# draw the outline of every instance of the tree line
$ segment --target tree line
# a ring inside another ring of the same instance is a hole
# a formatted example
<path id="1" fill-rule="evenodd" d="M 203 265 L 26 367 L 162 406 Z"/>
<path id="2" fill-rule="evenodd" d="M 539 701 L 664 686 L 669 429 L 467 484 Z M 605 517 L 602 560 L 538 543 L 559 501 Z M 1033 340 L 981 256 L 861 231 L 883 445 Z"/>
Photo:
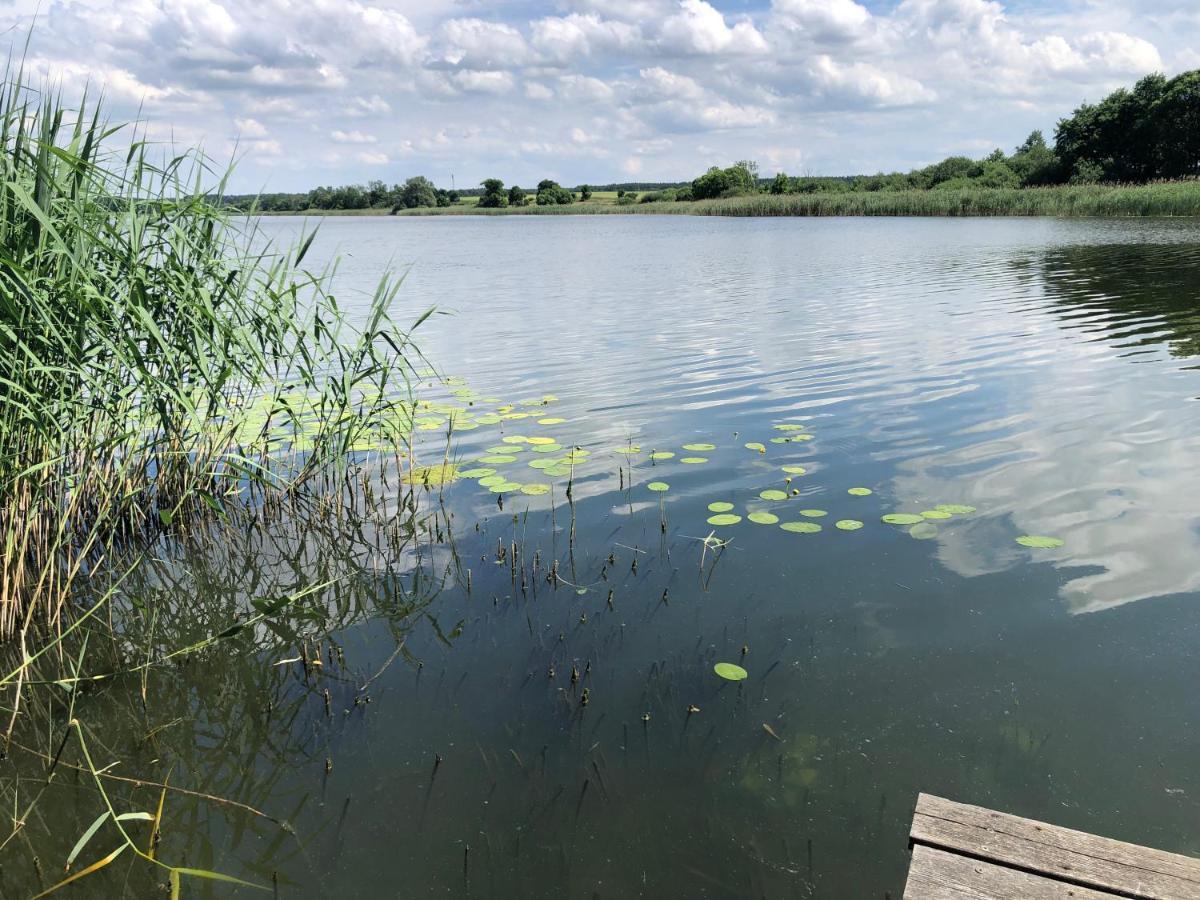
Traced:
<path id="1" fill-rule="evenodd" d="M 783 173 L 763 180 L 754 161 L 744 160 L 726 168 L 714 167 L 691 181 L 674 184 L 605 185 L 602 190 L 617 190 L 616 204 L 698 200 L 760 193 L 782 194 L 1037 187 L 1057 184 L 1138 183 L 1200 176 L 1200 69 L 1167 78 L 1160 73 L 1144 77 L 1130 89 L 1120 88 L 1096 104 L 1083 104 L 1057 123 L 1052 144 L 1037 129 L 1009 154 L 998 148 L 981 160 L 957 155 L 915 170 L 870 175 L 793 177 Z M 490 177 L 477 189 L 446 192 L 421 175 L 389 187 L 377 179 L 365 185 L 323 186 L 303 193 L 277 193 L 227 198 L 232 207 L 268 211 L 386 209 L 394 213 L 406 209 L 454 206 L 468 196 L 478 197 L 477 206 L 484 208 L 563 205 L 591 200 L 594 188 L 583 184 L 572 190 L 548 178 L 529 191 Z"/>

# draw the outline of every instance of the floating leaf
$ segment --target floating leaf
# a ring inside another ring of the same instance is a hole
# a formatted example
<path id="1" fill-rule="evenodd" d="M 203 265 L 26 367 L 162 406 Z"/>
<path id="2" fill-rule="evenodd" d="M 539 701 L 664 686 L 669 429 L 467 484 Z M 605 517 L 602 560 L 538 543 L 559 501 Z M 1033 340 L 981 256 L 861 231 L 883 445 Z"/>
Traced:
<path id="1" fill-rule="evenodd" d="M 451 463 L 445 463 L 437 465 L 417 467 L 409 470 L 405 475 L 403 479 L 405 483 L 421 485 L 440 486 L 452 482 L 458 477 L 457 466 Z"/>
<path id="2" fill-rule="evenodd" d="M 490 487 L 496 484 L 504 483 L 508 480 L 504 475 L 496 474 L 492 474 L 478 479 L 479 485 L 483 487 Z"/>
<path id="3" fill-rule="evenodd" d="M 528 442 L 529 438 L 519 435 L 509 435 L 501 438 L 501 441 L 506 444 L 519 444 Z"/>
<path id="4" fill-rule="evenodd" d="M 786 522 L 780 525 L 781 529 L 789 532 L 798 533 L 816 533 L 822 531 L 822 526 L 818 524 L 809 522 Z"/>
<path id="5" fill-rule="evenodd" d="M 764 444 L 757 442 L 748 442 L 744 445 L 746 449 L 763 453 L 767 450 Z"/>
<path id="6" fill-rule="evenodd" d="M 629 447 L 614 448 L 613 452 L 626 455 L 633 455 L 641 452 L 640 446 L 634 445 Z"/>
<path id="7" fill-rule="evenodd" d="M 766 525 L 773 525 L 779 523 L 779 516 L 765 511 L 756 511 L 748 513 L 747 519 L 755 524 Z"/>
<path id="8" fill-rule="evenodd" d="M 800 515 L 811 518 L 819 518 L 828 515 L 827 511 L 819 509 L 803 509 L 799 511 Z"/>
<path id="9" fill-rule="evenodd" d="M 1016 542 L 1025 547 L 1037 549 L 1054 549 L 1064 546 L 1064 541 L 1054 537 L 1031 535 L 1024 535 L 1016 538 Z"/>
<path id="10" fill-rule="evenodd" d="M 790 439 L 787 437 L 774 437 L 768 440 L 773 444 L 784 444 L 790 442 Z"/>
<path id="11" fill-rule="evenodd" d="M 552 442 L 548 444 L 541 444 L 531 447 L 531 450 L 536 453 L 552 453 L 563 449 L 562 445 L 557 443 Z"/>
<path id="12" fill-rule="evenodd" d="M 788 495 L 785 491 L 774 489 L 767 489 L 760 492 L 760 498 L 770 501 L 777 501 L 786 500 Z"/>
<path id="13" fill-rule="evenodd" d="M 566 422 L 566 418 L 556 417 L 548 417 L 537 420 L 539 425 L 548 426 L 562 424 Z"/>
<path id="14" fill-rule="evenodd" d="M 802 424 L 792 423 L 775 424 L 774 427 L 776 430 L 788 432 L 797 431 L 804 431 L 807 426 Z"/>
<path id="15" fill-rule="evenodd" d="M 806 467 L 799 465 L 786 465 L 781 468 L 786 473 L 796 475 L 801 475 L 806 474 Z"/>
<path id="16" fill-rule="evenodd" d="M 484 449 L 484 453 L 493 454 L 507 455 L 523 451 L 523 447 L 502 444 Z"/>
<path id="17" fill-rule="evenodd" d="M 670 451 L 656 451 L 650 454 L 650 459 L 655 460 L 664 460 L 674 458 L 676 454 Z"/>
<path id="18" fill-rule="evenodd" d="M 700 452 L 711 451 L 716 449 L 715 445 L 708 443 L 691 443 L 689 444 L 682 445 L 682 449 L 694 452 Z"/>
<path id="19" fill-rule="evenodd" d="M 953 516 L 950 512 L 942 510 L 934 509 L 922 511 L 921 515 L 924 519 L 931 520 L 942 520 L 949 519 Z"/>
<path id="20" fill-rule="evenodd" d="M 539 483 L 523 484 L 520 489 L 521 493 L 533 496 L 548 494 L 551 489 L 550 485 Z"/>
<path id="21" fill-rule="evenodd" d="M 714 672 L 722 678 L 731 681 L 740 681 L 748 678 L 748 672 L 741 666 L 731 663 L 722 662 L 714 664 Z"/>
<path id="22" fill-rule="evenodd" d="M 708 510 L 715 513 L 728 512 L 734 508 L 734 504 L 729 502 L 721 501 L 716 501 L 708 504 Z"/>
<path id="23" fill-rule="evenodd" d="M 492 414 L 485 414 L 477 418 L 476 422 L 481 425 L 490 425 L 499 424 L 502 420 L 500 415 Z"/>
<path id="24" fill-rule="evenodd" d="M 679 461 L 684 464 L 703 464 L 708 462 L 708 459 L 704 457 L 682 457 Z"/>
<path id="25" fill-rule="evenodd" d="M 739 515 L 728 513 L 721 513 L 716 515 L 710 516 L 707 520 L 708 524 L 716 526 L 727 526 L 736 524 L 740 522 L 742 517 Z"/>
<path id="26" fill-rule="evenodd" d="M 479 462 L 485 463 L 490 465 L 494 465 L 511 463 L 516 461 L 516 456 L 505 454 L 495 454 L 486 456 L 479 457 Z"/>
<path id="27" fill-rule="evenodd" d="M 835 527 L 841 530 L 848 531 L 852 531 L 860 529 L 863 527 L 863 522 L 851 519 L 844 519 L 835 522 Z"/>
<path id="28" fill-rule="evenodd" d="M 458 473 L 459 477 L 474 479 L 490 476 L 497 472 L 494 468 L 481 467 L 463 470 Z"/>
<path id="29" fill-rule="evenodd" d="M 964 515 L 976 512 L 976 508 L 972 506 L 959 504 L 939 504 L 934 508 L 955 515 Z"/>
<path id="30" fill-rule="evenodd" d="M 936 526 L 927 522 L 923 522 L 913 526 L 909 531 L 910 536 L 919 540 L 927 540 L 936 537 L 939 532 Z"/>
<path id="31" fill-rule="evenodd" d="M 535 437 L 531 437 L 527 439 L 527 443 L 534 445 L 548 445 L 557 443 L 553 438 L 541 436 L 537 436 Z"/>
<path id="32" fill-rule="evenodd" d="M 801 442 L 813 440 L 814 436 L 810 434 L 797 434 L 790 436 L 789 440 L 793 442 Z"/>
<path id="33" fill-rule="evenodd" d="M 881 520 L 885 523 L 895 525 L 915 525 L 924 521 L 922 516 L 913 514 L 897 513 L 882 515 Z"/>
<path id="34" fill-rule="evenodd" d="M 528 465 L 536 469 L 548 469 L 553 468 L 561 464 L 561 460 L 555 459 L 550 459 L 540 458 L 531 460 Z"/>
<path id="35" fill-rule="evenodd" d="M 665 492 L 669 490 L 669 484 L 665 482 L 655 481 L 656 482 L 651 482 L 647 485 L 647 489 L 654 492 Z"/>
<path id="36" fill-rule="evenodd" d="M 571 475 L 571 469 L 568 467 L 559 465 L 551 468 L 547 468 L 542 471 L 546 474 L 555 477 L 563 477 Z"/>
<path id="37" fill-rule="evenodd" d="M 870 489 L 865 487 L 853 487 L 848 489 L 847 493 L 853 496 L 869 496 L 874 492 Z"/>
<path id="38" fill-rule="evenodd" d="M 520 483 L 509 481 L 504 481 L 498 484 L 494 484 L 489 487 L 489 490 L 494 493 L 509 493 L 521 490 L 522 486 Z"/>

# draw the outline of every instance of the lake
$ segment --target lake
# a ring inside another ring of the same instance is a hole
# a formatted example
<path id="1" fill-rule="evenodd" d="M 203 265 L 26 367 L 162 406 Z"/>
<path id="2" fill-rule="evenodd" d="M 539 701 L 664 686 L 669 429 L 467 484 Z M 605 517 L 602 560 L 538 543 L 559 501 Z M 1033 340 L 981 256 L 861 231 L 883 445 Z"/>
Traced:
<path id="1" fill-rule="evenodd" d="M 286 829 L 238 808 L 173 795 L 163 855 L 277 886 L 284 897 L 900 897 L 907 864 L 907 831 L 918 790 L 1182 853 L 1200 852 L 1200 249 L 1200 225 L 1185 220 L 727 219 L 646 216 L 326 218 L 305 264 L 319 269 L 339 257 L 334 286 L 344 308 L 362 311 L 385 269 L 407 272 L 395 306 L 400 323 L 439 308 L 417 331 L 418 462 L 438 465 L 447 454 L 467 475 L 420 493 L 437 526 L 401 548 L 330 525 L 287 538 L 257 533 L 216 560 L 187 557 L 155 589 L 195 611 L 175 644 L 210 634 L 258 585 L 341 579 L 328 597 L 339 627 L 295 620 L 258 635 L 258 653 L 220 648 L 152 681 L 148 714 L 132 681 L 87 701 L 110 711 L 108 742 L 126 771 L 239 801 L 288 823 Z M 66 848 L 96 815 L 80 788 L 56 793 Z M 278 243 L 294 241 L 301 221 L 271 217 L 260 225 Z M 394 480 L 373 498 L 381 510 L 396 506 Z M 741 682 L 717 676 L 718 662 L 745 668 Z M 130 802 L 153 803 L 158 793 L 130 789 Z"/>

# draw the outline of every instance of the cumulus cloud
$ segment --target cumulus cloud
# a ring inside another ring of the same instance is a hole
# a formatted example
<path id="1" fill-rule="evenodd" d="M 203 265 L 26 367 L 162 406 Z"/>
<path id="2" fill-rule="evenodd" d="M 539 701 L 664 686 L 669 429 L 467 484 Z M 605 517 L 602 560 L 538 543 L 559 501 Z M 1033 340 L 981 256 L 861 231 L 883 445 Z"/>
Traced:
<path id="1" fill-rule="evenodd" d="M 75 92 L 88 83 L 103 88 L 116 118 L 142 113 L 160 134 L 185 135 L 214 148 L 236 139 L 247 156 L 236 177 L 255 190 L 270 172 L 273 186 L 292 188 L 392 174 L 453 171 L 470 183 L 492 174 L 529 183 L 543 176 L 546 163 L 524 159 L 520 147 L 566 159 L 560 178 L 596 183 L 632 172 L 662 180 L 687 178 L 711 164 L 756 156 L 769 166 L 798 166 L 828 174 L 925 164 L 950 149 L 1015 144 L 1035 126 L 1047 130 L 1069 109 L 1149 72 L 1197 65 L 1196 12 L 1185 0 L 1046 0 L 1034 5 L 1006 0 L 766 0 L 750 5 L 726 0 L 543 0 L 503 5 L 385 0 L 258 0 L 92 0 L 60 4 L 36 25 L 30 72 Z M 29 4 L 0 5 L 0 27 L 17 36 L 32 24 Z M 360 151 L 329 154 L 329 142 Z"/>

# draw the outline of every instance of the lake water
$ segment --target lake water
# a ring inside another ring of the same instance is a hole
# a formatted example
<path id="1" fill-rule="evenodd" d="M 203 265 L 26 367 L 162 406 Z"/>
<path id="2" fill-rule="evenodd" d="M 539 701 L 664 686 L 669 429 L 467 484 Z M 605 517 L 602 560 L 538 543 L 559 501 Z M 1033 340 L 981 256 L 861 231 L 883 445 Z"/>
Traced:
<path id="1" fill-rule="evenodd" d="M 344 306 L 361 310 L 385 267 L 407 270 L 395 317 L 403 323 L 433 304 L 442 312 L 419 327 L 416 343 L 447 383 L 428 377 L 417 393 L 435 404 L 417 445 L 422 463 L 441 460 L 448 403 L 466 411 L 448 446 L 463 469 L 492 468 L 516 484 L 553 484 L 552 494 L 498 493 L 464 477 L 422 501 L 451 521 L 442 538 L 394 555 L 365 536 L 307 533 L 286 553 L 260 536 L 194 572 L 192 640 L 220 625 L 266 569 L 291 571 L 297 583 L 342 574 L 329 602 L 367 608 L 330 636 L 308 627 L 326 666 L 306 675 L 295 657 L 304 622 L 276 626 L 253 656 L 231 644 L 150 682 L 151 713 L 129 700 L 140 685 L 110 688 L 89 703 L 110 713 L 110 745 L 126 771 L 239 800 L 290 823 L 286 830 L 239 810 L 173 796 L 162 856 L 270 883 L 285 897 L 900 897 L 908 859 L 906 834 L 918 790 L 1175 851 L 1200 854 L 1200 225 L 1168 221 L 762 219 L 584 216 L 324 219 L 308 265 L 341 257 L 335 283 Z M 83 790 L 60 794 L 66 848 L 96 814 Z M 282 243 L 299 234 L 299 220 L 265 219 L 263 229 Z M 528 464 L 562 457 L 578 446 L 567 477 Z M 729 502 L 740 523 L 711 525 L 711 502 Z M 743 665 L 749 678 L 725 682 L 712 669 L 718 661 Z M 883 523 L 884 514 L 934 514 L 913 527 Z M 1062 540 L 1049 550 L 1019 545 L 1021 535 Z M 811 533 L 782 530 L 788 521 L 822 526 Z M 754 524 L 749 512 L 769 512 L 779 523 Z"/>

